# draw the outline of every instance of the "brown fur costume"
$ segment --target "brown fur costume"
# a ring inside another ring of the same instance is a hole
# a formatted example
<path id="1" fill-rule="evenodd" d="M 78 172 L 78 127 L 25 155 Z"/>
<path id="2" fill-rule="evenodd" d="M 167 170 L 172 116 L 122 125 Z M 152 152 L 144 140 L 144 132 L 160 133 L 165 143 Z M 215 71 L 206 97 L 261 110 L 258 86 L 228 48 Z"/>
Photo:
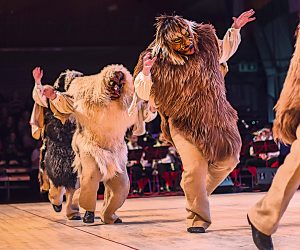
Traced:
<path id="1" fill-rule="evenodd" d="M 151 75 L 153 83 L 151 94 L 153 96 L 159 112 L 162 118 L 162 130 L 167 138 L 171 141 L 168 125 L 168 120 L 171 120 L 174 127 L 180 131 L 185 138 L 201 150 L 205 158 L 211 162 L 221 161 L 231 156 L 235 156 L 239 153 L 241 145 L 241 141 L 237 126 L 237 112 L 234 110 L 226 99 L 226 93 L 224 81 L 220 67 L 219 60 L 219 50 L 218 43 L 214 28 L 210 25 L 204 24 L 197 24 L 181 18 L 175 17 L 177 27 L 184 28 L 187 24 L 195 42 L 195 53 L 190 56 L 183 56 L 173 51 L 167 42 L 171 32 L 175 32 L 173 29 L 161 31 L 161 27 L 167 16 L 160 16 L 157 21 L 157 31 L 156 40 L 141 55 L 138 63 L 135 69 L 134 78 L 142 70 L 143 64 L 143 58 L 145 54 L 150 51 L 157 59 L 151 70 Z"/>
<path id="2" fill-rule="evenodd" d="M 274 137 L 281 140 L 285 143 L 291 144 L 292 142 L 296 140 L 296 130 L 300 122 L 300 59 L 300 41 L 299 30 L 300 26 L 298 26 L 298 31 L 297 38 L 295 46 L 295 51 L 292 59 L 290 65 L 280 97 L 275 107 L 276 112 L 276 116 L 273 129 Z"/>
<path id="3" fill-rule="evenodd" d="M 84 152 L 91 155 L 95 160 L 103 177 L 102 181 L 106 181 L 112 178 L 118 173 L 122 172 L 121 166 L 125 166 L 127 161 L 127 148 L 124 139 L 126 130 L 135 122 L 136 114 L 130 117 L 128 114 L 128 109 L 131 103 L 134 90 L 133 85 L 132 77 L 129 71 L 121 65 L 111 65 L 104 68 L 99 74 L 77 78 L 72 83 L 67 93 L 73 97 L 74 103 L 74 111 L 78 126 L 73 138 L 73 149 L 76 154 L 74 164 L 80 173 L 81 167 L 79 155 L 79 147 L 81 153 Z M 121 96 L 119 99 L 112 101 L 108 89 L 108 85 L 111 77 L 115 71 L 121 71 L 124 73 L 126 82 L 123 88 Z"/>

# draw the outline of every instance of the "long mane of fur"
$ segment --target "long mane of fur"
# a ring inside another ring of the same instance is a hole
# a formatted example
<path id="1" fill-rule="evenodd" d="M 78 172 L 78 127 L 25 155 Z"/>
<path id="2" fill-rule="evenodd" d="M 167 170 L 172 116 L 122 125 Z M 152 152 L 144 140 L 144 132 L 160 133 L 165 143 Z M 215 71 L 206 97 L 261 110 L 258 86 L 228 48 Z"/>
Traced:
<path id="1" fill-rule="evenodd" d="M 96 106 L 96 108 L 108 106 L 111 100 L 110 94 L 107 88 L 109 81 L 115 71 L 122 71 L 125 75 L 125 83 L 123 91 L 127 93 L 133 93 L 132 74 L 122 65 L 109 65 L 103 68 L 100 73 L 93 75 L 81 77 L 74 79 L 71 84 L 67 93 L 73 96 L 75 105 L 82 105 L 82 108 L 88 111 L 92 111 Z M 132 95 L 125 94 L 121 100 L 126 106 L 130 105 L 132 99 Z"/>
<path id="2" fill-rule="evenodd" d="M 241 141 L 237 126 L 237 112 L 234 110 L 226 99 L 226 93 L 224 81 L 220 68 L 219 61 L 219 50 L 214 28 L 210 25 L 204 24 L 199 24 L 193 28 L 194 30 L 194 38 L 197 45 L 197 49 L 193 55 L 184 59 L 184 64 L 174 63 L 173 58 L 165 58 L 159 55 L 151 70 L 153 85 L 151 91 L 151 95 L 153 96 L 159 112 L 162 117 L 162 130 L 167 138 L 171 140 L 168 124 L 169 122 L 188 140 L 199 148 L 206 159 L 212 162 L 221 161 L 228 157 L 238 155 L 241 145 Z M 141 56 L 135 69 L 134 78 L 142 69 L 142 59 L 145 53 L 156 47 L 156 39 Z"/>
<path id="3" fill-rule="evenodd" d="M 91 156 L 95 161 L 102 175 L 102 181 L 106 181 L 112 178 L 118 173 L 123 173 L 127 159 L 127 149 L 124 138 L 128 123 L 129 117 L 127 112 L 132 100 L 134 90 L 132 76 L 128 70 L 123 65 L 110 65 L 102 69 L 99 74 L 77 78 L 73 80 L 67 93 L 73 97 L 74 101 L 74 107 L 76 111 L 77 129 L 73 137 L 72 146 L 75 153 L 74 168 L 80 174 L 83 166 L 79 155 L 86 154 Z M 116 100 L 111 100 L 107 86 L 115 71 L 121 71 L 125 76 L 125 83 L 122 89 L 120 98 Z"/>
<path id="4" fill-rule="evenodd" d="M 300 36 L 298 31 L 295 47 L 295 49 L 283 87 L 280 97 L 276 105 L 275 104 L 276 116 L 273 128 L 274 137 L 286 143 L 291 144 L 296 138 L 296 130 L 300 123 Z M 299 24 L 298 29 L 299 31 L 300 26 Z"/>

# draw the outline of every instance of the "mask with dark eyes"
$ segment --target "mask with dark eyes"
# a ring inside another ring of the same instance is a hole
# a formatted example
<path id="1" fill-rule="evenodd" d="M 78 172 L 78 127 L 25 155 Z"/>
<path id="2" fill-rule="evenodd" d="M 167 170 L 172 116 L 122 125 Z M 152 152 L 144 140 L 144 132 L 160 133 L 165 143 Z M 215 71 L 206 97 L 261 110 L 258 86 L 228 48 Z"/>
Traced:
<path id="1" fill-rule="evenodd" d="M 108 89 L 110 93 L 110 96 L 112 100 L 118 99 L 121 95 L 123 87 L 124 87 L 125 81 L 125 77 L 122 71 L 116 71 L 110 79 L 108 83 Z"/>

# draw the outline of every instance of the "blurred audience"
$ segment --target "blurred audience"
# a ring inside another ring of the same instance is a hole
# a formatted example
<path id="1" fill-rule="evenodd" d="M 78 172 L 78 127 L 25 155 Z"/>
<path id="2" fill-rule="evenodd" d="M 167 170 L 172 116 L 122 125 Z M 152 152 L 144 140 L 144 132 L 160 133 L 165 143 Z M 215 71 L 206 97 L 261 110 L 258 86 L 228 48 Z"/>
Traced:
<path id="1" fill-rule="evenodd" d="M 158 161 L 157 167 L 160 179 L 160 190 L 169 192 L 172 191 L 177 191 L 178 188 L 179 190 L 179 178 L 178 178 L 181 172 L 181 163 L 180 158 L 174 146 L 173 146 L 167 141 L 165 139 L 162 133 L 160 133 L 157 142 L 154 146 L 155 147 L 168 147 L 168 151 L 165 157 L 159 160 Z"/>
<path id="2" fill-rule="evenodd" d="M 260 130 L 255 132 L 254 134 L 252 146 L 250 146 L 250 158 L 246 162 L 246 166 L 263 167 L 279 167 L 279 164 L 278 157 L 280 153 L 279 148 L 279 144 L 276 149 L 277 150 L 263 150 L 260 152 L 256 152 L 253 144 L 256 142 L 264 142 L 268 141 L 273 142 L 273 137 L 271 129 L 267 127 L 264 127 L 264 128 Z"/>
<path id="3" fill-rule="evenodd" d="M 0 165 L 7 166 L 16 166 L 31 167 L 31 155 L 34 148 L 34 141 L 31 136 L 31 132 L 29 124 L 30 115 L 30 111 L 26 107 L 25 102 L 27 101 L 21 99 L 17 91 L 13 92 L 11 97 L 7 96 L 6 95 L 7 99 L 1 99 L 0 108 Z"/>

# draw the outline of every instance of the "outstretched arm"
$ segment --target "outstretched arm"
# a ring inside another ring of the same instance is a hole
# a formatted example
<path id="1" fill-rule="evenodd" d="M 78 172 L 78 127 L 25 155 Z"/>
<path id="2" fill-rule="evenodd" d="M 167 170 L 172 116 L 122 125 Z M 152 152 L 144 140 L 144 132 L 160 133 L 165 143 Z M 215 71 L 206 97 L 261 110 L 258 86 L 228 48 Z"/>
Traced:
<path id="1" fill-rule="evenodd" d="M 51 86 L 46 86 L 49 88 L 45 88 L 44 94 L 50 100 L 51 108 L 53 112 L 58 114 L 59 113 L 63 114 L 68 115 L 72 114 L 74 110 L 73 107 L 73 98 L 66 93 L 62 93 L 57 91 Z"/>
<path id="2" fill-rule="evenodd" d="M 219 60 L 220 64 L 225 62 L 236 52 L 239 45 L 241 41 L 240 30 L 243 27 L 248 23 L 254 21 L 255 19 L 256 18 L 252 16 L 256 13 L 255 12 L 252 8 L 251 10 L 244 12 L 238 17 L 233 17 L 233 21 L 234 21 L 231 27 L 226 33 L 223 39 L 219 41 L 220 44 L 221 56 Z"/>

